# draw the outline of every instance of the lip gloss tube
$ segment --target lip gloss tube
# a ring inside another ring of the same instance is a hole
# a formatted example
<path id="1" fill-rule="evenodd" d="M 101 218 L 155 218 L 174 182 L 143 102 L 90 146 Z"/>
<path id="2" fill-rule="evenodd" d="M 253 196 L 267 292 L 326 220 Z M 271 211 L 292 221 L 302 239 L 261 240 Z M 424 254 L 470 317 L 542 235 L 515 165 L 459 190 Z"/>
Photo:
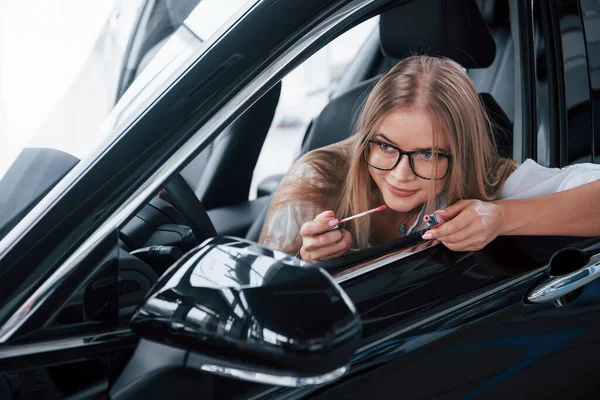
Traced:
<path id="1" fill-rule="evenodd" d="M 387 208 L 387 206 L 386 205 L 382 205 L 378 207 L 358 214 L 345 218 L 339 221 L 337 225 L 327 230 L 316 233 L 316 235 L 318 235 L 331 231 L 341 228 L 339 226 L 340 224 L 351 220 L 357 218 L 361 217 L 377 212 L 381 211 Z"/>
<path id="2" fill-rule="evenodd" d="M 431 213 L 433 214 L 425 215 L 423 218 L 424 222 L 427 224 L 427 228 L 430 229 L 439 224 L 442 224 L 446 222 L 446 220 L 435 213 Z"/>

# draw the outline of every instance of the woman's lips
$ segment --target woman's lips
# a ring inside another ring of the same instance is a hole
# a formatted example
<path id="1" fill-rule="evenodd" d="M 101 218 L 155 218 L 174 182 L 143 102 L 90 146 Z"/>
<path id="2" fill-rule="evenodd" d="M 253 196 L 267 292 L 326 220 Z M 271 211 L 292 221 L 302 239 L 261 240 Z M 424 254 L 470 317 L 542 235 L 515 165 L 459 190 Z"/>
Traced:
<path id="1" fill-rule="evenodd" d="M 398 188 L 393 186 L 389 184 L 387 184 L 388 189 L 392 194 L 393 195 L 399 197 L 407 197 L 412 195 L 416 193 L 418 190 L 407 190 Z"/>

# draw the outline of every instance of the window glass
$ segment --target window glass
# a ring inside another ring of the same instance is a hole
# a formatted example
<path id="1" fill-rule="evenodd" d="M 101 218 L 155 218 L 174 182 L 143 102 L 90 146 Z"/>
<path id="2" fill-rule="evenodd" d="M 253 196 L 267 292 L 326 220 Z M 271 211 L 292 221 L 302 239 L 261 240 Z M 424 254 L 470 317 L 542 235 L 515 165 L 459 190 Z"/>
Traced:
<path id="1" fill-rule="evenodd" d="M 215 0 L 204 0 L 199 7 L 199 0 L 119 0 L 82 2 L 71 0 L 59 0 L 51 2 L 0 2 L 0 239 L 7 235 L 51 189 L 55 187 L 79 161 L 99 151 L 128 126 L 158 96 L 170 85 L 172 77 L 193 62 L 197 51 L 207 39 L 232 18 L 246 0 L 231 0 L 225 5 Z"/>
<path id="2" fill-rule="evenodd" d="M 131 261 L 133 257 L 119 247 L 116 231 L 102 241 L 92 253 L 82 261 L 90 276 L 57 285 L 54 297 L 46 302 L 46 311 L 41 310 L 31 317 L 29 325 L 17 332 L 10 340 L 52 340 L 70 335 L 93 333 L 126 326 L 128 319 L 151 285 L 156 281 L 157 275 L 154 273 L 152 282 L 146 282 L 149 268 L 138 260 Z M 32 275 L 29 279 L 39 277 Z"/>
<path id="3" fill-rule="evenodd" d="M 349 63 L 356 55 L 361 46 L 379 22 L 377 16 L 353 28 L 337 38 L 312 56 L 283 79 L 280 98 L 271 128 L 268 133 L 254 171 L 249 197 L 251 201 L 257 197 L 257 188 L 260 182 L 272 175 L 284 174 L 291 166 L 296 159 L 303 139 L 311 121 L 316 117 L 325 106 Z"/>
<path id="4" fill-rule="evenodd" d="M 551 168 L 551 156 L 550 151 L 553 147 L 550 140 L 552 131 L 550 128 L 550 105 L 549 98 L 550 88 L 548 79 L 547 60 L 550 56 L 547 53 L 545 36 L 548 32 L 542 24 L 540 7 L 534 6 L 534 51 L 535 71 L 536 93 L 537 141 L 537 162 L 541 165 Z"/>
<path id="5" fill-rule="evenodd" d="M 592 128 L 591 111 L 592 104 L 590 95 L 589 76 L 583 26 L 580 11 L 576 0 L 558 2 L 559 23 L 560 31 L 560 40 L 562 49 L 566 115 L 567 119 L 566 144 L 566 155 L 565 164 L 570 164 L 591 161 Z"/>
<path id="6" fill-rule="evenodd" d="M 592 90 L 593 104 L 592 103 L 594 125 L 593 129 L 595 138 L 594 141 L 595 150 L 594 155 L 594 162 L 600 162 L 600 2 L 593 0 L 581 0 L 580 5 L 583 21 L 587 54 L 587 58 L 589 67 L 590 81 Z"/>

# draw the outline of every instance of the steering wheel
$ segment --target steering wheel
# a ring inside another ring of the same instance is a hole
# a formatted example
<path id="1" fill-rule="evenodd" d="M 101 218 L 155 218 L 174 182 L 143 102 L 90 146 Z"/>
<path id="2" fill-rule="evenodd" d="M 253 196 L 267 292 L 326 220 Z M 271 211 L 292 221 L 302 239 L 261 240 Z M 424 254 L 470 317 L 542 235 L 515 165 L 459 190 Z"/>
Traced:
<path id="1" fill-rule="evenodd" d="M 209 238 L 217 236 L 217 232 L 211 220 L 201 202 L 191 188 L 180 174 L 176 174 L 165 184 L 165 189 L 174 206 L 178 209 L 188 222 L 198 242 L 201 243 Z"/>

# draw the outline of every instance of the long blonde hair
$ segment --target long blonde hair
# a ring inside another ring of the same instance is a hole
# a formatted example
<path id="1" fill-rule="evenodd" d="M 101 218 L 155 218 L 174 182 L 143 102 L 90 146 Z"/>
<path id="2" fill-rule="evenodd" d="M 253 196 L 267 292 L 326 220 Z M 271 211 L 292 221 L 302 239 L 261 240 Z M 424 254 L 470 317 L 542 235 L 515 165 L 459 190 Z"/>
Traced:
<path id="1" fill-rule="evenodd" d="M 298 181 L 297 191 L 292 186 L 279 201 L 289 201 L 293 198 L 312 201 L 326 209 L 334 210 L 337 216 L 349 216 L 377 206 L 378 189 L 362 156 L 369 139 L 373 136 L 386 116 L 394 110 L 421 110 L 428 114 L 434 124 L 434 141 L 432 151 L 437 147 L 437 139 L 440 134 L 447 134 L 452 160 L 447 188 L 448 205 L 462 199 L 477 199 L 489 202 L 497 197 L 505 180 L 515 168 L 514 161 L 499 156 L 491 131 L 495 128 L 490 121 L 473 84 L 460 65 L 450 59 L 427 56 L 412 56 L 401 61 L 380 79 L 368 96 L 356 125 L 348 157 L 327 149 L 319 149 L 308 154 L 300 160 L 310 164 L 328 183 L 344 182 L 340 187 L 337 183 L 326 190 L 304 190 L 308 187 Z M 350 229 L 355 239 L 354 246 L 361 249 L 368 244 L 371 236 L 371 220 L 369 216 L 353 220 Z M 432 184 L 425 208 L 427 214 L 435 211 L 435 189 Z"/>

